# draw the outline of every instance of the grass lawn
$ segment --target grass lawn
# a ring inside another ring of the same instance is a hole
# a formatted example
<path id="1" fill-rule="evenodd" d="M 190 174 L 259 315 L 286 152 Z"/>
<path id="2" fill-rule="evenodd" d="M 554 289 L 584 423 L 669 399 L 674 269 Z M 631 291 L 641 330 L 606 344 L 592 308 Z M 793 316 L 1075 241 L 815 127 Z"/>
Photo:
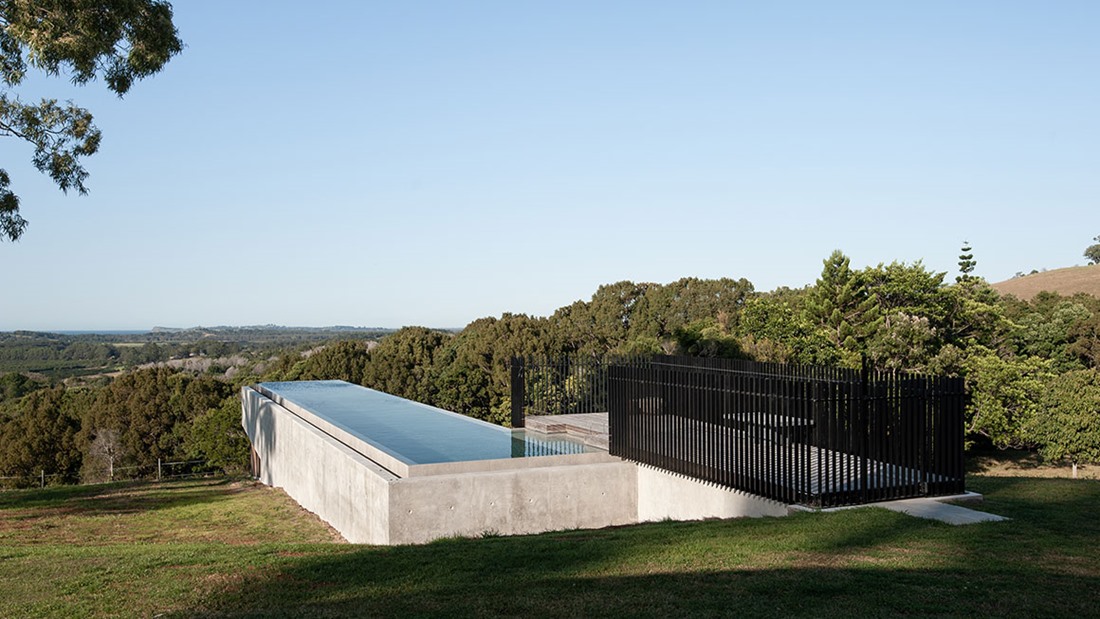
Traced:
<path id="1" fill-rule="evenodd" d="M 521 615 L 526 616 L 911 616 L 1082 617 L 1100 613 L 1100 481 L 971 476 L 967 486 L 987 495 L 983 508 L 1014 520 L 957 527 L 870 508 L 769 519 L 656 524 L 521 537 L 445 540 L 423 546 L 371 547 L 334 543 L 334 533 L 279 492 L 244 481 L 209 480 L 0 492 L 0 617 L 159 616 L 174 617 L 303 616 L 312 617 Z"/>

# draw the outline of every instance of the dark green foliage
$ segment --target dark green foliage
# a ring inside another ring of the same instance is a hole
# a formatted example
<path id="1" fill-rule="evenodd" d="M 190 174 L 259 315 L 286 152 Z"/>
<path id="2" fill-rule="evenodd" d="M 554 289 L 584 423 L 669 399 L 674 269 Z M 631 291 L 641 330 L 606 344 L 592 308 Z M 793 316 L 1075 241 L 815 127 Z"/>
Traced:
<path id="1" fill-rule="evenodd" d="M 727 326 L 721 322 L 714 320 L 702 320 L 677 329 L 674 334 L 679 350 L 691 356 L 706 357 L 739 358 L 745 358 L 745 354 L 741 348 L 738 338 L 731 334 Z"/>
<path id="2" fill-rule="evenodd" d="M 422 327 L 406 327 L 385 338 L 371 353 L 371 362 L 364 371 L 363 384 L 377 390 L 420 402 L 434 403 L 438 387 L 436 376 L 435 357 L 452 335 Z"/>
<path id="3" fill-rule="evenodd" d="M 984 347 L 974 346 L 964 363 L 967 386 L 971 401 L 967 411 L 967 434 L 986 438 L 999 448 L 1022 448 L 1035 446 L 1031 436 L 1027 429 L 1037 417 L 1047 414 L 1040 403 L 1052 377 L 1049 361 L 1035 357 L 1003 357 Z"/>
<path id="4" fill-rule="evenodd" d="M 206 410 L 195 417 L 186 432 L 184 443 L 187 458 L 203 460 L 210 466 L 217 467 L 230 474 L 243 473 L 247 470 L 249 459 L 249 442 L 241 423 L 242 410 L 239 396 L 235 394 L 226 398 L 220 406 Z"/>
<path id="5" fill-rule="evenodd" d="M 4 374 L 0 375 L 0 402 L 18 399 L 28 394 L 32 391 L 45 387 L 43 383 L 33 380 L 23 374 L 16 372 L 9 372 Z"/>
<path id="6" fill-rule="evenodd" d="M 158 459 L 170 459 L 184 456 L 182 445 L 190 423 L 194 418 L 210 409 L 219 407 L 234 391 L 232 386 L 207 376 L 196 377 L 164 367 L 155 367 L 124 374 L 99 392 L 84 419 L 81 435 L 86 470 L 90 474 L 121 465 L 154 465 Z"/>
<path id="7" fill-rule="evenodd" d="M 728 330 L 736 326 L 737 319 L 746 302 L 754 295 L 754 287 L 748 280 L 725 278 L 709 280 L 687 277 L 665 285 L 647 285 L 643 301 L 638 303 L 635 312 L 633 336 L 653 336 L 659 338 L 667 338 L 701 320 L 706 320 L 721 324 Z"/>
<path id="8" fill-rule="evenodd" d="M 860 362 L 860 354 L 867 338 L 873 333 L 881 319 L 876 299 L 850 268 L 850 259 L 837 249 L 825 260 L 822 274 L 808 294 L 805 306 L 806 317 L 824 336 L 838 352 L 838 361 L 843 365 L 856 368 Z"/>
<path id="9" fill-rule="evenodd" d="M 977 264 L 973 254 L 971 245 L 968 241 L 964 241 L 962 246 L 958 264 L 960 275 L 956 277 L 956 281 L 960 283 L 972 279 L 971 273 L 973 272 Z"/>
<path id="10" fill-rule="evenodd" d="M 980 344 L 993 348 L 1002 349 L 1014 326 L 1005 316 L 1004 304 L 999 294 L 986 282 L 980 278 L 971 278 L 948 289 L 946 315 L 944 320 L 942 341 L 963 348 L 975 344 Z"/>
<path id="11" fill-rule="evenodd" d="M 1091 245 L 1084 250 L 1084 257 L 1088 259 L 1090 264 L 1100 264 L 1100 234 L 1093 239 L 1099 243 Z"/>
<path id="12" fill-rule="evenodd" d="M 66 74 L 76 85 L 102 78 L 110 90 L 122 97 L 135 81 L 156 74 L 182 47 L 172 17 L 171 5 L 157 0 L 100 0 L 77 2 L 62 0 L 39 0 L 35 2 L 5 0 L 0 3 L 0 76 L 8 89 L 20 85 L 30 66 L 52 75 Z M 90 112 L 71 103 L 59 105 L 56 100 L 44 99 L 37 103 L 26 103 L 6 93 L 0 93 L 0 135 L 14 137 L 29 143 L 35 148 L 32 161 L 36 168 L 50 177 L 63 192 L 73 188 L 82 194 L 87 192 L 84 182 L 88 175 L 80 160 L 98 151 L 101 133 L 95 126 Z M 6 171 L 0 169 L 0 239 L 17 240 L 28 224 L 19 213 L 19 198 L 9 189 L 10 179 Z"/>
<path id="13" fill-rule="evenodd" d="M 299 364 L 296 380 L 343 380 L 356 384 L 362 384 L 369 361 L 368 343 L 358 340 L 334 342 L 314 351 Z"/>
<path id="14" fill-rule="evenodd" d="M 1078 322 L 1068 331 L 1068 339 L 1069 343 L 1066 348 L 1066 352 L 1087 368 L 1100 368 L 1100 313 L 1093 313 L 1090 318 Z"/>
<path id="15" fill-rule="evenodd" d="M 546 319 L 533 318 L 522 314 L 505 314 L 498 318 L 483 318 L 474 321 L 459 334 L 448 341 L 436 356 L 436 375 L 438 380 L 437 405 L 456 412 L 500 423 L 509 419 L 510 407 L 510 365 L 512 358 L 520 356 L 540 357 L 552 354 L 551 338 Z"/>
<path id="16" fill-rule="evenodd" d="M 1042 396 L 1043 412 L 1031 419 L 1027 429 L 1033 441 L 1040 446 L 1040 453 L 1044 458 L 1056 461 L 1067 459 L 1072 463 L 1075 478 L 1078 464 L 1100 463 L 1100 371 L 1092 369 L 1068 372 L 1052 379 L 1049 388 Z"/>
<path id="17" fill-rule="evenodd" d="M 16 409 L 13 417 L 6 422 L 0 421 L 0 475 L 31 476 L 44 471 L 46 475 L 59 475 L 63 480 L 74 481 L 80 467 L 81 457 L 77 437 L 80 427 L 79 408 L 74 405 L 79 396 L 68 392 L 62 387 L 41 389 L 28 394 Z"/>
<path id="18" fill-rule="evenodd" d="M 1072 369 L 1079 366 L 1078 357 L 1068 345 L 1077 338 L 1072 334 L 1084 333 L 1081 326 L 1094 316 L 1085 306 L 1066 299 L 1053 307 L 1025 314 L 1018 322 L 1017 337 L 1017 347 L 1020 352 L 1054 360 L 1059 369 Z"/>

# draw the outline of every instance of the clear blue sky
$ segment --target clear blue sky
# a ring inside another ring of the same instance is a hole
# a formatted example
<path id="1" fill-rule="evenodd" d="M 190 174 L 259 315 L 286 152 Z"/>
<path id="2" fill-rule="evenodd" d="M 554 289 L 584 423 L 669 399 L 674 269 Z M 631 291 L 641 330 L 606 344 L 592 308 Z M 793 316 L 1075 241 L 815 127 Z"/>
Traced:
<path id="1" fill-rule="evenodd" d="M 71 98 L 94 111 L 105 138 L 100 153 L 88 160 L 90 196 L 63 195 L 29 167 L 30 150 L 9 138 L 0 147 L 30 226 L 20 242 L 0 244 L 0 330 L 137 328 L 228 324 L 461 326 L 478 317 L 513 312 L 545 315 L 618 280 L 668 282 L 684 276 L 748 278 L 761 290 L 812 283 L 832 249 L 843 249 L 855 266 L 917 259 L 953 277 L 962 240 L 973 243 L 979 274 L 994 282 L 1018 272 L 1083 264 L 1082 251 L 1100 231 L 1100 39 L 1098 2 L 635 2 L 176 2 L 176 22 L 188 48 L 162 71 L 118 101 L 99 83 L 75 89 L 64 79 L 34 79 L 22 94 Z"/>

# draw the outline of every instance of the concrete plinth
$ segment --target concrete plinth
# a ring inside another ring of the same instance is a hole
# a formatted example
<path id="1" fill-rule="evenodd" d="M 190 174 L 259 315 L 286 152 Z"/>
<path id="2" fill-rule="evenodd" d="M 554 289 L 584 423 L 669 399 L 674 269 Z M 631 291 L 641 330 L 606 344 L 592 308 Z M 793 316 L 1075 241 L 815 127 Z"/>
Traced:
<path id="1" fill-rule="evenodd" d="M 492 534 L 509 535 L 578 528 L 597 528 L 670 518 L 680 520 L 786 514 L 785 505 L 625 461 L 602 452 L 567 455 L 400 466 L 344 435 L 338 440 L 309 414 L 288 403 L 281 404 L 247 386 L 242 393 L 242 421 L 258 461 L 258 478 L 265 484 L 282 488 L 306 509 L 318 515 L 353 543 L 386 544 L 424 543 L 441 537 Z"/>

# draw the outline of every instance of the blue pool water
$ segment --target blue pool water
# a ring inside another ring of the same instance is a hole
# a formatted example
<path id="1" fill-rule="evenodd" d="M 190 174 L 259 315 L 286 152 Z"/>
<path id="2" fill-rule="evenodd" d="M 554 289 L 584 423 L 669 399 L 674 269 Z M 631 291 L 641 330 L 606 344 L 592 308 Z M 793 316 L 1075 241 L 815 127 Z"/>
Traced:
<path id="1" fill-rule="evenodd" d="M 482 421 L 341 381 L 260 382 L 259 388 L 295 404 L 407 464 L 422 464 L 583 453 L 597 450 L 566 436 L 537 437 L 520 430 L 515 431 Z"/>

